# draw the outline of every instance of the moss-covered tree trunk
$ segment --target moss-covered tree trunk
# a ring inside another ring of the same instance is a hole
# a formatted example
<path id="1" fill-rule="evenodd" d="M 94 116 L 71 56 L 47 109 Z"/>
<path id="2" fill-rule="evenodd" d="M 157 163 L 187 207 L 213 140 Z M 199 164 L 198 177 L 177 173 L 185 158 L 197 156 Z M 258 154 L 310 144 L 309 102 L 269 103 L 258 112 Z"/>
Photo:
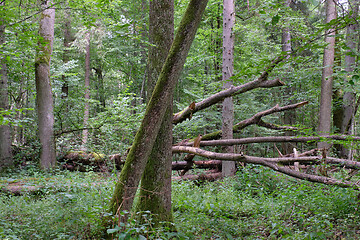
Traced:
<path id="1" fill-rule="evenodd" d="M 41 7 L 43 10 L 40 15 L 39 36 L 38 50 L 36 55 L 35 64 L 36 97 L 36 101 L 38 118 L 39 135 L 41 147 L 40 166 L 45 169 L 53 167 L 56 163 L 55 145 L 53 128 L 54 126 L 53 99 L 50 78 L 50 64 L 54 35 L 55 8 L 48 8 L 52 5 L 52 1 L 41 1 Z"/>
<path id="2" fill-rule="evenodd" d="M 156 225 L 162 223 L 167 223 L 172 221 L 171 197 L 171 188 L 172 136 L 172 115 L 173 111 L 172 104 L 172 97 L 171 97 L 162 123 L 152 151 L 147 162 L 146 167 L 141 180 L 140 197 L 136 208 L 136 212 L 151 211 L 153 221 Z M 147 96 L 151 96 L 153 90 L 167 56 L 173 40 L 174 30 L 174 0 L 154 0 L 150 1 L 149 16 L 149 40 L 154 45 L 149 48 L 149 67 Z M 146 219 L 139 219 L 143 221 Z"/>
<path id="3" fill-rule="evenodd" d="M 145 115 L 140 127 L 136 135 L 132 146 L 129 152 L 124 166 L 122 170 L 118 181 L 115 188 L 113 196 L 110 203 L 110 209 L 114 214 L 120 211 L 125 210 L 130 211 L 138 185 L 144 171 L 148 159 L 155 143 L 161 125 L 164 121 L 166 112 L 170 103 L 172 102 L 173 91 L 178 80 L 197 29 L 200 23 L 202 14 L 207 4 L 207 0 L 191 0 L 178 28 L 177 33 L 172 45 L 153 92 L 152 96 L 146 109 Z M 125 221 L 126 216 L 120 220 Z"/>
<path id="4" fill-rule="evenodd" d="M 11 130 L 8 124 L 1 125 L 0 121 L 0 172 L 4 169 L 13 165 L 11 150 Z M 7 71 L 6 58 L 2 53 L 0 56 L 0 110 L 9 110 L 8 91 L 8 84 Z M 0 17 L 0 46 L 4 46 L 5 40 L 5 21 L 3 17 Z M 6 1 L 0 3 L 1 10 L 5 10 L 4 6 Z M 1 14 L 5 14 L 5 11 L 0 11 Z"/>

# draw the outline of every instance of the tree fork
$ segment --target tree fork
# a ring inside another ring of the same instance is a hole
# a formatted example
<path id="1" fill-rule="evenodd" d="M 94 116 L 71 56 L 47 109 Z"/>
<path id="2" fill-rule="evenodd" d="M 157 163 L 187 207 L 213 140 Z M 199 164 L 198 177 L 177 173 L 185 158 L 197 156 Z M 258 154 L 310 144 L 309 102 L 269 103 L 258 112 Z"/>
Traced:
<path id="1" fill-rule="evenodd" d="M 167 104 L 171 99 L 172 93 L 178 80 L 192 42 L 195 36 L 196 31 L 200 23 L 202 15 L 207 4 L 207 0 L 191 0 L 181 21 L 177 33 L 159 77 L 151 98 L 146 110 L 144 118 L 137 133 L 115 188 L 113 196 L 110 203 L 110 211 L 114 214 L 124 210 L 130 211 L 139 182 L 145 168 L 146 162 L 150 154 L 157 136 L 167 108 Z M 127 216 L 125 215 L 120 221 L 126 221 Z"/>

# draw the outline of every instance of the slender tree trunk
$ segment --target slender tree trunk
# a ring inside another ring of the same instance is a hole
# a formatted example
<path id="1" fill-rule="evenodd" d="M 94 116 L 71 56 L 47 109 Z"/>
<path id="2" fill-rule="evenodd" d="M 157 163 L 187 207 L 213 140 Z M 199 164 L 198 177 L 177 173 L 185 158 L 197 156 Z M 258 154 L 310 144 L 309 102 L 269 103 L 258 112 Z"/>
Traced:
<path id="1" fill-rule="evenodd" d="M 357 44 L 359 40 L 359 36 L 358 33 L 359 27 L 355 19 L 357 18 L 359 9 L 359 4 L 360 4 L 359 0 L 353 0 L 349 1 L 350 5 L 350 9 L 352 13 L 351 16 L 354 20 L 351 24 L 349 24 L 347 28 L 346 39 L 346 44 L 348 48 L 347 52 L 345 54 L 345 71 L 349 73 L 348 76 L 352 76 L 356 62 L 356 58 L 354 53 L 357 49 Z M 343 103 L 342 107 L 343 109 L 343 113 L 340 132 L 343 134 L 352 134 L 351 129 L 352 124 L 353 126 L 353 119 L 355 114 L 354 110 L 355 110 L 355 91 L 345 91 L 343 98 Z M 342 146 L 340 154 L 341 158 L 346 158 L 350 157 L 350 150 Z M 348 85 L 349 80 L 347 78 L 345 84 Z"/>
<path id="2" fill-rule="evenodd" d="M 223 3 L 223 65 L 222 69 L 223 89 L 229 89 L 233 84 L 230 78 L 233 74 L 234 66 L 234 42 L 233 27 L 235 23 L 235 9 L 234 0 L 224 0 Z M 222 109 L 222 139 L 233 139 L 233 133 L 234 110 L 232 97 L 224 98 Z M 236 170 L 234 161 L 224 161 L 222 164 L 222 176 L 230 176 L 234 175 Z M 229 146 L 224 149 L 228 153 L 233 153 L 234 149 L 233 146 Z"/>
<path id="3" fill-rule="evenodd" d="M 332 102 L 333 72 L 334 59 L 335 51 L 335 29 L 331 28 L 326 31 L 325 41 L 327 45 L 324 51 L 323 62 L 323 67 L 321 87 L 321 91 L 319 123 L 319 128 L 318 130 L 320 135 L 329 134 L 331 129 L 331 118 L 332 112 L 331 108 Z M 335 0 L 326 0 L 326 23 L 328 23 L 332 20 L 337 18 Z M 318 143 L 318 148 L 328 148 L 329 144 L 325 142 Z"/>
<path id="4" fill-rule="evenodd" d="M 71 14 L 70 14 L 67 12 L 65 12 L 64 33 L 63 48 L 64 46 L 63 58 L 63 62 L 64 64 L 68 63 L 70 58 L 69 49 L 70 45 L 73 40 L 73 38 L 71 32 Z M 68 97 L 69 91 L 69 87 L 67 79 L 65 75 L 62 75 L 63 84 L 62 87 L 62 94 L 61 98 L 64 99 Z"/>
<path id="5" fill-rule="evenodd" d="M 163 223 L 172 222 L 171 195 L 171 191 L 172 145 L 172 128 L 173 98 L 171 95 L 166 112 L 157 137 L 146 165 L 141 181 L 140 196 L 136 212 L 149 211 L 153 214 L 152 218 L 156 227 Z M 147 96 L 151 96 L 155 85 L 167 56 L 173 40 L 174 30 L 174 0 L 152 0 L 149 6 L 149 42 L 154 45 L 149 48 L 149 70 Z"/>
<path id="6" fill-rule="evenodd" d="M 115 214 L 119 211 L 125 210 L 130 211 L 137 188 L 141 177 L 144 171 L 147 161 L 152 150 L 160 129 L 161 124 L 164 122 L 166 112 L 170 103 L 171 103 L 174 89 L 179 77 L 197 29 L 200 23 L 202 14 L 207 4 L 207 0 L 191 0 L 179 26 L 177 33 L 159 77 L 148 105 L 141 125 L 135 137 L 134 142 L 127 156 L 127 158 L 115 188 L 113 196 L 110 203 L 110 209 Z M 125 221 L 127 216 L 125 216 L 121 221 Z"/>
<path id="7" fill-rule="evenodd" d="M 286 59 L 289 59 L 292 50 L 291 47 L 291 35 L 289 27 L 286 27 L 282 29 L 282 51 L 287 53 Z M 284 124 L 287 125 L 291 125 L 295 123 L 295 112 L 291 111 L 290 111 L 285 114 L 284 115 Z M 283 153 L 285 154 L 289 154 L 293 151 L 291 143 L 283 143 Z M 285 91 L 286 95 L 287 96 L 291 96 L 295 88 L 291 87 L 286 87 Z M 289 9 L 290 9 L 290 0 L 287 0 L 284 2 L 284 6 Z M 284 132 L 285 136 L 289 136 L 293 135 L 293 132 L 289 131 Z M 286 78 L 289 79 L 289 75 L 291 71 L 290 67 L 289 67 L 286 73 Z M 289 102 L 290 104 L 294 103 L 294 102 L 290 100 Z"/>
<path id="8" fill-rule="evenodd" d="M 84 83 L 85 90 L 85 94 L 84 98 L 85 102 L 84 109 L 84 119 L 83 124 L 84 128 L 86 128 L 88 123 L 89 118 L 90 102 L 89 103 L 90 97 L 90 32 L 87 32 L 85 38 L 86 38 L 85 59 L 85 85 Z M 88 148 L 86 147 L 88 140 L 88 130 L 84 129 L 82 133 L 82 150 L 86 150 Z"/>
<path id="9" fill-rule="evenodd" d="M 53 129 L 54 124 L 53 105 L 53 100 L 50 77 L 50 64 L 54 35 L 55 8 L 47 8 L 52 5 L 52 1 L 41 1 L 41 8 L 45 9 L 40 15 L 40 20 L 39 33 L 40 37 L 38 50 L 36 55 L 35 66 L 36 96 L 36 100 L 38 117 L 39 135 L 41 148 L 40 164 L 42 168 L 47 169 L 56 165 L 56 161 L 55 143 Z"/>
<path id="10" fill-rule="evenodd" d="M 6 124 L 2 125 L 0 124 L 0 172 L 4 169 L 13 165 L 13 162 L 11 150 L 11 132 L 10 125 Z M 0 110 L 9 110 L 8 89 L 8 85 L 7 70 L 6 59 L 4 55 L 0 55 L 0 76 L 1 74 L 0 83 Z M 5 37 L 5 26 L 4 19 L 0 19 L 0 45 L 3 46 L 6 40 Z M 4 7 L 6 1 L 0 2 L 0 7 Z"/>
<path id="11" fill-rule="evenodd" d="M 95 70 L 95 73 L 97 77 L 97 100 L 98 100 L 100 104 L 97 109 L 99 111 L 97 112 L 102 112 L 105 110 L 106 104 L 106 100 L 104 94 L 105 94 L 104 85 L 104 79 L 103 72 L 100 60 L 97 61 L 97 66 L 96 68 L 94 67 L 91 69 Z"/>

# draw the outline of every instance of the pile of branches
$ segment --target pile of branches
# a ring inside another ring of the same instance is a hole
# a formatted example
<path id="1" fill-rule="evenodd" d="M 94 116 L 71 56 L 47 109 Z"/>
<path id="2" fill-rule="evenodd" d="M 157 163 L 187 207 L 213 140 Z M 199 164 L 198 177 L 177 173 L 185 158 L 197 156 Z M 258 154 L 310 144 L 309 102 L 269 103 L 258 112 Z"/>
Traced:
<path id="1" fill-rule="evenodd" d="M 240 153 L 218 153 L 202 149 L 201 147 L 212 146 L 232 146 L 255 143 L 269 143 L 284 142 L 288 143 L 301 142 L 305 143 L 312 142 L 321 142 L 334 140 L 339 141 L 359 141 L 360 137 L 347 136 L 343 135 L 329 135 L 305 137 L 287 136 L 259 137 L 236 139 L 226 139 L 220 140 L 221 135 L 221 131 L 208 134 L 193 140 L 185 140 L 173 146 L 172 151 L 174 154 L 179 153 L 189 153 L 182 161 L 173 162 L 173 170 L 182 170 L 178 179 L 203 180 L 213 180 L 221 177 L 221 161 L 233 161 L 265 166 L 274 170 L 299 179 L 330 185 L 335 185 L 346 188 L 351 188 L 360 189 L 360 181 L 350 181 L 360 168 L 360 162 L 331 157 L 327 153 L 327 149 L 313 149 L 307 152 L 299 153 L 294 147 L 294 153 L 287 155 L 283 155 L 279 151 L 279 157 L 275 158 L 270 158 L 251 156 Z M 255 124 L 262 127 L 280 130 L 298 130 L 294 127 L 288 126 L 280 126 L 264 122 L 261 117 L 274 113 L 298 108 L 307 104 L 307 102 L 300 102 L 300 103 L 289 105 L 282 107 L 276 106 L 265 111 L 256 114 L 250 118 L 242 121 L 234 125 L 233 132 L 238 132 L 250 125 Z M 186 172 L 194 167 L 199 168 L 208 168 L 212 169 L 205 174 L 199 175 L 185 175 Z M 340 180 L 335 178 L 332 173 L 340 169 L 348 171 L 348 176 L 344 179 Z M 192 161 L 195 155 L 211 159 L 207 161 Z M 308 167 L 316 165 L 316 167 Z"/>

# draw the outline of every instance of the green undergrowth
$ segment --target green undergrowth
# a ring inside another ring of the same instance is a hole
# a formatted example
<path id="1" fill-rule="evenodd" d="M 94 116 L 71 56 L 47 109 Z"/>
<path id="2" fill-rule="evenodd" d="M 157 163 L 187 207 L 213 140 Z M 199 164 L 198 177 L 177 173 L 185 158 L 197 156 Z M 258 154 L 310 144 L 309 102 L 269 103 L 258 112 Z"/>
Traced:
<path id="1" fill-rule="evenodd" d="M 174 183 L 173 190 L 173 202 L 176 225 L 180 231 L 184 232 L 191 239 L 318 239 L 360 239 L 360 220 L 358 192 L 348 189 L 343 189 L 336 187 L 315 184 L 290 178 L 261 167 L 250 167 L 240 170 L 235 177 L 211 183 L 196 184 L 185 182 Z"/>
<path id="2" fill-rule="evenodd" d="M 354 190 L 310 183 L 293 179 L 263 168 L 249 166 L 238 172 L 235 177 L 212 182 L 173 181 L 173 200 L 174 220 L 178 233 L 171 233 L 166 229 L 151 229 L 151 213 L 141 213 L 148 221 L 138 226 L 135 219 L 130 220 L 125 231 L 118 227 L 107 229 L 117 239 L 360 239 L 360 220 L 358 192 Z M 32 169 L 18 173 L 0 177 L 0 189 L 10 184 L 20 183 L 27 186 L 41 186 L 39 191 L 26 193 L 19 196 L 4 192 L 0 192 L 0 239 L 104 239 L 103 218 L 107 216 L 106 209 L 115 184 L 115 175 L 105 175 L 92 172 L 87 173 L 55 171 L 46 173 Z"/>
<path id="3" fill-rule="evenodd" d="M 41 186 L 39 191 L 26 193 L 19 196 L 4 192 L 0 194 L 0 239 L 101 239 L 102 235 L 102 219 L 106 212 L 108 198 L 112 192 L 115 178 L 109 176 L 105 177 L 93 172 L 82 173 L 78 172 L 59 172 L 47 173 L 35 172 L 23 178 L 15 175 L 0 178 L 0 185 L 2 189 L 9 183 L 19 183 L 36 186 Z"/>

